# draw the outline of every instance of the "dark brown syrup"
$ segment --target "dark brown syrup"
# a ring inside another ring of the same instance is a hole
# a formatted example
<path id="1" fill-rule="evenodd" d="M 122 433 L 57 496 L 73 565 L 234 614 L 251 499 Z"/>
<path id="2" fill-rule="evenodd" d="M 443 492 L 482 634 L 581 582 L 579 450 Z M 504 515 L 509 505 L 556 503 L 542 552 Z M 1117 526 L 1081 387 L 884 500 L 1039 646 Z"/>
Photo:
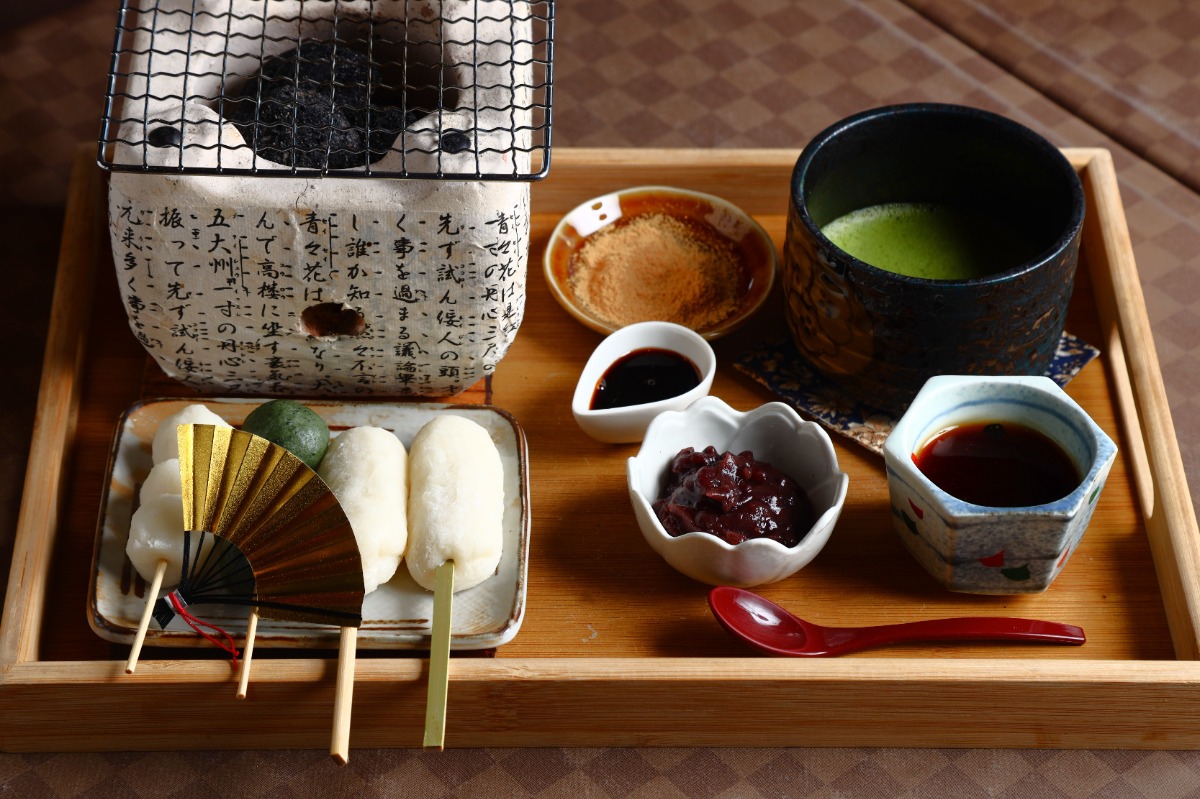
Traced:
<path id="1" fill-rule="evenodd" d="M 1025 426 L 1008 422 L 981 422 L 954 427 L 931 439 L 913 457 L 914 463 L 930 480 L 949 494 L 963 501 L 990 507 L 1026 507 L 1050 503 L 1068 495 L 1080 484 L 1081 477 L 1075 463 L 1059 445 L 1040 432 Z"/>
<path id="2" fill-rule="evenodd" d="M 659 348 L 644 348 L 630 352 L 614 362 L 604 373 L 598 382 L 589 409 L 600 410 L 650 403 L 682 395 L 699 385 L 701 381 L 700 371 L 692 361 L 679 353 Z"/>

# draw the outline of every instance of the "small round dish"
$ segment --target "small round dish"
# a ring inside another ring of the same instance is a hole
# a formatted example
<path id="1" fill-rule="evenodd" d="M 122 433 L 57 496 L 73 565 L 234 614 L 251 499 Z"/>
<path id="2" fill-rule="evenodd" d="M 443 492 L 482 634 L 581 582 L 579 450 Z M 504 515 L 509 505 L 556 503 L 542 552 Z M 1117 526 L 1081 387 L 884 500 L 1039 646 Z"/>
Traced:
<path id="1" fill-rule="evenodd" d="M 828 541 L 846 499 L 849 478 L 839 467 L 830 436 L 817 424 L 802 420 L 791 407 L 782 403 L 768 403 L 748 412 L 737 412 L 717 397 L 703 397 L 683 411 L 662 413 L 650 424 L 638 454 L 627 461 L 628 489 L 637 521 L 648 544 L 674 568 L 692 578 L 709 584 L 748 587 L 776 582 L 794 574 L 814 559 Z M 769 463 L 794 479 L 809 496 L 816 514 L 816 521 L 797 545 L 789 548 L 771 539 L 753 539 L 732 545 L 709 533 L 694 532 L 675 537 L 668 534 L 651 507 L 666 479 L 669 461 L 685 446 L 699 450 L 711 445 L 719 452 L 751 452 L 757 461 Z"/>
<path id="2" fill-rule="evenodd" d="M 596 440 L 607 443 L 624 443 L 641 441 L 648 425 L 660 413 L 670 410 L 681 410 L 709 393 L 716 371 L 716 356 L 710 345 L 697 332 L 673 323 L 651 321 L 626 326 L 606 337 L 593 352 L 581 373 L 572 400 L 572 414 L 583 431 Z M 685 393 L 667 399 L 616 408 L 592 409 L 591 404 L 600 380 L 611 366 L 626 355 L 645 349 L 667 350 L 682 355 L 695 365 L 700 375 L 700 384 Z"/>
<path id="3" fill-rule="evenodd" d="M 645 186 L 626 189 L 589 200 L 562 217 L 544 251 L 544 274 L 552 293 L 561 306 L 585 326 L 606 334 L 637 321 L 668 321 L 687 326 L 709 340 L 731 333 L 763 305 L 774 283 L 777 263 L 776 247 L 761 226 L 738 207 L 717 196 L 666 186 Z"/>

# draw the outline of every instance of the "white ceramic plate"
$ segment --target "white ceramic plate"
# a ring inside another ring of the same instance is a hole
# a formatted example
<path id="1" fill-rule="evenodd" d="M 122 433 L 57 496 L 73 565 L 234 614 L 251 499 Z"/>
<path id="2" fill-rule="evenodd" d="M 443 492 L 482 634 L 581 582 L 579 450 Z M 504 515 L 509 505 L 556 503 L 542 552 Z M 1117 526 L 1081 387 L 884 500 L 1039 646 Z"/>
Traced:
<path id="1" fill-rule="evenodd" d="M 422 425 L 436 415 L 451 413 L 469 418 L 488 430 L 501 456 L 505 481 L 504 549 L 497 573 L 479 585 L 454 594 L 450 646 L 462 650 L 494 648 L 515 637 L 523 618 L 526 594 L 528 542 L 530 526 L 526 439 L 513 417 L 495 407 L 474 405 L 360 403 L 304 401 L 330 425 L 332 435 L 350 427 L 370 425 L 394 431 L 407 448 Z M 263 399 L 149 400 L 132 406 L 122 418 L 115 439 L 95 549 L 89 598 L 89 622 L 99 636 L 115 643 L 132 643 L 145 603 L 146 582 L 139 577 L 124 552 L 138 492 L 152 465 L 150 444 L 161 421 L 188 404 L 200 402 L 236 427 Z M 415 583 L 402 563 L 393 579 L 366 596 L 357 646 L 374 649 L 428 649 L 434 596 Z M 335 627 L 260 619 L 256 647 L 337 648 L 339 631 Z M 230 632 L 240 644 L 246 629 L 248 609 L 233 606 L 193 605 L 195 615 Z M 163 631 L 152 622 L 147 646 L 212 646 L 177 618 Z"/>

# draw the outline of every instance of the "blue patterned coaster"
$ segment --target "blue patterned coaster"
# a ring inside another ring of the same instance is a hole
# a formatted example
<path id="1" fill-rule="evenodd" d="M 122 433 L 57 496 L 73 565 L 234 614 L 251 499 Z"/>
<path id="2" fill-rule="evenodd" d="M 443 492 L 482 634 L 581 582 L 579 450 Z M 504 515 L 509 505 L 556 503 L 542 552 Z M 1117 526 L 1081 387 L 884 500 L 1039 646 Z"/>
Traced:
<path id="1" fill-rule="evenodd" d="M 742 354 L 735 362 L 735 367 L 787 401 L 801 413 L 833 431 L 856 441 L 877 454 L 881 454 L 883 444 L 898 419 L 890 414 L 844 396 L 835 385 L 808 367 L 789 336 Z M 1053 360 L 1045 375 L 1063 387 L 1099 354 L 1099 350 L 1075 336 L 1064 332 L 1060 340 Z"/>

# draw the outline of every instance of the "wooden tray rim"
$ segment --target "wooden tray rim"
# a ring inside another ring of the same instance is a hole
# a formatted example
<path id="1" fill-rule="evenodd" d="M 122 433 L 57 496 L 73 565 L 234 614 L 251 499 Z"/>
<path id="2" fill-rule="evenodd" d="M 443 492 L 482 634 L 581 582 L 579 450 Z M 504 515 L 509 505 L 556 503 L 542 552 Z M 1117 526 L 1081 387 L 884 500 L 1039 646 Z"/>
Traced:
<path id="1" fill-rule="evenodd" d="M 1131 463 L 1178 659 L 1171 661 L 883 658 L 879 659 L 778 660 L 755 658 L 514 658 L 454 661 L 450 693 L 466 703 L 503 697 L 506 715 L 450 711 L 448 745 L 730 745 L 729 732 L 757 727 L 780 699 L 791 709 L 786 725 L 773 723 L 770 745 L 1032 746 L 1173 748 L 1200 746 L 1200 731 L 1194 721 L 1200 702 L 1200 539 L 1143 300 L 1111 155 L 1102 148 L 1063 149 L 1081 175 L 1096 223 L 1085 226 L 1086 245 L 1109 269 L 1093 275 L 1106 354 L 1118 387 L 1116 398 L 1132 449 Z M 172 736 L 133 736 L 112 746 L 75 718 L 44 719 L 44 706 L 67 701 L 109 706 L 148 701 L 196 702 L 229 677 L 227 664 L 209 661 L 146 661 L 130 676 L 119 662 L 41 662 L 36 648 L 54 533 L 59 527 L 66 470 L 78 409 L 92 269 L 60 260 L 38 404 L 0 636 L 0 707 L 16 721 L 0 732 L 0 747 L 8 751 L 173 748 L 192 744 Z M 623 150 L 558 148 L 555 167 L 699 165 L 715 170 L 791 166 L 798 153 L 793 150 Z M 102 252 L 102 179 L 86 146 L 76 157 L 67 219 L 94 221 L 64 228 L 62 252 Z M 329 660 L 298 659 L 257 662 L 254 680 L 263 690 L 264 709 L 297 684 L 333 685 Z M 397 685 L 423 690 L 425 660 L 379 658 L 358 663 L 355 695 L 378 696 Z M 1057 700 L 1053 719 L 1044 710 L 1010 724 L 979 721 L 979 708 L 968 713 L 955 694 L 987 690 L 993 703 Z M 321 739 L 303 724 L 262 741 L 263 729 L 206 743 L 215 746 L 310 746 Z M 670 719 L 621 714 L 666 689 L 687 710 Z M 355 745 L 416 745 L 368 719 Z M 866 723 L 848 717 L 863 702 L 884 703 Z M 620 729 L 588 724 L 595 717 L 619 717 Z M 959 719 L 953 732 L 934 730 L 933 720 Z M 1136 707 L 1148 724 L 1134 726 L 1127 715 Z M 751 722 L 728 721 L 720 714 L 743 713 Z M 133 721 L 117 719 L 114 727 L 133 730 Z M 715 725 L 697 724 L 696 716 L 721 720 Z M 831 722 L 808 730 L 804 720 Z M 911 729 L 900 734 L 890 719 Z"/>

